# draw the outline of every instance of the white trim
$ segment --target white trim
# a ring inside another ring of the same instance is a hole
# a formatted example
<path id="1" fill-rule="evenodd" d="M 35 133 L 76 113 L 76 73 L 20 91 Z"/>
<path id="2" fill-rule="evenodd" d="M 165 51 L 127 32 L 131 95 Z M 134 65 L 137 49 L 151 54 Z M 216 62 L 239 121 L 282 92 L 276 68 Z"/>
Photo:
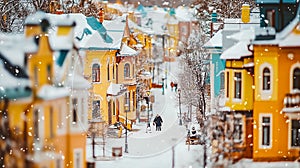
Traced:
<path id="1" fill-rule="evenodd" d="M 299 120 L 299 118 L 298 113 L 296 113 L 290 114 L 290 112 L 287 116 L 289 117 L 288 122 L 288 149 L 299 149 L 299 146 L 292 147 L 291 144 L 291 132 L 292 122 L 290 121 L 295 120 Z"/>
<path id="2" fill-rule="evenodd" d="M 300 92 L 298 91 L 300 90 L 294 90 L 293 87 L 293 72 L 295 68 L 300 68 L 300 63 L 298 62 L 294 64 L 293 64 L 290 69 L 290 93 Z"/>
<path id="3" fill-rule="evenodd" d="M 84 164 L 83 160 L 84 162 L 83 157 L 83 152 L 82 148 L 77 148 L 73 150 L 73 160 L 74 166 L 72 167 L 77 168 L 83 168 L 83 162 Z M 76 163 L 78 162 L 76 162 L 77 158 L 77 153 L 79 156 L 79 162 L 78 163 L 80 164 L 79 167 Z"/>
<path id="4" fill-rule="evenodd" d="M 258 122 L 259 126 L 259 148 L 262 149 L 271 149 L 272 147 L 272 125 L 273 119 L 272 114 L 268 113 L 260 113 L 259 116 L 259 124 Z M 262 145 L 262 120 L 263 117 L 269 117 L 270 119 L 270 145 Z"/>
<path id="5" fill-rule="evenodd" d="M 273 88 L 273 83 L 274 85 L 273 78 L 274 78 L 273 75 L 273 70 L 272 65 L 266 62 L 262 64 L 261 64 L 259 68 L 259 90 L 261 97 L 262 100 L 270 100 L 272 98 Z M 270 72 L 270 90 L 263 90 L 263 69 L 265 68 L 269 68 Z"/>

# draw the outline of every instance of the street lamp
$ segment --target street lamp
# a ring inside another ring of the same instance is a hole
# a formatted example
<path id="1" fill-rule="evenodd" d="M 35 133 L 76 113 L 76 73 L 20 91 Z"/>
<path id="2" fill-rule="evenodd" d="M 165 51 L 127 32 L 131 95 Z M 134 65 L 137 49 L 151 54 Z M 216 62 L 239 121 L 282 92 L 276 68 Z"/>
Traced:
<path id="1" fill-rule="evenodd" d="M 125 153 L 128 153 L 128 145 L 127 136 L 128 138 L 127 133 L 127 128 L 128 130 L 127 125 L 127 121 L 128 117 L 127 119 L 127 113 L 128 113 L 130 108 L 129 99 L 128 93 L 124 96 L 127 96 L 125 98 L 126 100 L 124 108 L 125 106 L 125 115 L 126 113 L 125 118 L 125 127 L 126 125 L 125 132 Z"/>
<path id="2" fill-rule="evenodd" d="M 181 89 L 178 89 L 179 105 L 179 115 L 180 113 L 179 125 L 182 125 L 182 121 L 181 112 Z"/>
<path id="3" fill-rule="evenodd" d="M 143 98 L 146 100 L 147 106 L 147 127 L 146 132 L 148 132 L 148 128 L 151 128 L 150 125 L 149 110 L 149 106 L 150 96 L 150 92 L 148 89 L 146 92 L 146 97 Z"/>

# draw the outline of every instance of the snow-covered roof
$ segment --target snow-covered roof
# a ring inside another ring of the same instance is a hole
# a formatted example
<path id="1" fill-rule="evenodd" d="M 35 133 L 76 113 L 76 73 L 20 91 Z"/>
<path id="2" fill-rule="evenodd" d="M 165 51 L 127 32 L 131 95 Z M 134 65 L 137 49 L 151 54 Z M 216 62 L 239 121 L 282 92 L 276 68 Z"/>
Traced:
<path id="1" fill-rule="evenodd" d="M 241 59 L 243 57 L 247 56 L 251 56 L 252 54 L 253 53 L 248 50 L 248 44 L 250 44 L 250 42 L 248 41 L 240 41 L 234 45 L 223 52 L 220 57 L 222 59 Z"/>
<path id="2" fill-rule="evenodd" d="M 32 53 L 37 52 L 38 48 L 37 44 L 35 43 L 34 38 L 27 38 L 23 35 L 19 34 L 0 34 L 0 53 L 6 57 L 6 59 L 7 59 L 13 63 L 20 66 L 20 67 L 24 67 L 25 65 L 25 61 L 24 63 L 25 57 L 25 53 Z"/>
<path id="3" fill-rule="evenodd" d="M 3 60 L 1 61 L 0 62 L 0 73 L 1 71 L 0 80 L 0 96 L 1 100 L 2 98 L 15 99 L 30 96 L 31 94 L 30 83 L 29 78 L 20 78 L 13 75 L 7 71 L 8 70 L 4 68 L 4 64 Z"/>
<path id="4" fill-rule="evenodd" d="M 119 84 L 111 83 L 110 84 L 107 90 L 107 94 L 110 95 L 116 96 L 118 95 L 126 89 L 123 84 Z"/>
<path id="5" fill-rule="evenodd" d="M 139 53 L 138 52 L 125 44 L 123 44 L 121 48 L 120 53 L 116 56 L 135 56 Z"/>
<path id="6" fill-rule="evenodd" d="M 154 34 L 164 34 L 165 32 L 165 30 L 163 29 L 167 21 L 165 17 L 167 13 L 167 12 L 160 8 L 152 9 L 154 8 L 149 8 L 149 10 L 147 12 L 147 17 L 146 19 L 142 19 L 142 25 L 145 25 L 144 21 L 145 22 L 146 22 L 148 17 L 149 18 L 151 18 L 153 22 L 152 26 Z"/>
<path id="7" fill-rule="evenodd" d="M 46 16 L 45 12 L 41 11 L 37 11 L 36 13 L 28 16 L 25 20 L 25 25 L 39 25 L 43 19 L 47 19 L 47 14 Z"/>
<path id="8" fill-rule="evenodd" d="M 197 19 L 193 17 L 192 12 L 192 8 L 190 8 L 186 6 L 185 7 L 181 6 L 175 9 L 176 12 L 176 16 L 179 21 L 188 21 L 186 22 L 190 21 L 195 20 Z"/>
<path id="9" fill-rule="evenodd" d="M 90 82 L 87 81 L 83 76 L 76 73 L 73 73 L 71 77 L 69 77 L 69 79 L 67 81 L 66 85 L 72 89 L 89 89 L 91 86 Z"/>
<path id="10" fill-rule="evenodd" d="M 299 33 L 295 33 L 294 31 L 292 32 L 289 34 L 288 34 L 286 38 L 279 42 L 279 47 L 299 47 L 300 45 L 300 35 Z"/>
<path id="11" fill-rule="evenodd" d="M 298 29 L 300 22 L 300 7 L 298 7 L 297 13 L 295 17 L 282 31 L 275 34 L 275 38 L 271 40 L 256 40 L 251 43 L 260 45 L 264 44 L 277 45 L 279 45 L 283 47 L 298 46 L 299 46 L 299 40 L 298 42 L 299 37 L 298 37 L 297 33 L 293 32 L 294 28 Z M 255 31 L 256 35 L 258 30 L 259 31 L 266 30 L 266 28 L 255 29 L 256 33 Z M 294 42 L 296 43 L 293 43 Z"/>
<path id="12" fill-rule="evenodd" d="M 228 38 L 233 39 L 238 41 L 247 40 L 245 41 L 253 40 L 255 37 L 255 31 L 253 27 L 248 28 L 250 29 L 244 29 L 238 32 L 228 36 Z"/>
<path id="13" fill-rule="evenodd" d="M 260 18 L 252 17 L 254 18 L 251 18 L 249 23 L 244 23 L 240 18 L 236 19 L 225 19 L 224 22 L 224 28 L 222 29 L 226 30 L 230 30 L 232 31 L 239 30 L 248 29 L 252 27 L 259 27 L 260 25 Z"/>
<path id="14" fill-rule="evenodd" d="M 149 34 L 154 34 L 154 31 L 148 27 L 143 27 L 139 26 L 134 22 L 132 20 L 128 19 L 128 25 L 130 29 L 136 29 L 144 33 Z"/>
<path id="15" fill-rule="evenodd" d="M 37 97 L 42 99 L 45 100 L 51 100 L 59 98 L 61 98 L 69 96 L 70 93 L 68 89 L 64 87 L 57 87 L 50 85 L 43 85 L 40 89 L 37 94 Z"/>
<path id="16" fill-rule="evenodd" d="M 206 48 L 222 48 L 223 44 L 222 43 L 222 30 L 220 30 L 206 43 L 205 43 L 203 47 Z"/>
<path id="17" fill-rule="evenodd" d="M 88 28 L 90 31 L 92 35 L 88 35 L 83 37 L 82 40 L 79 40 L 79 48 L 86 49 L 106 50 L 111 49 L 120 49 L 122 40 L 124 34 L 126 23 L 126 22 L 119 19 L 115 19 L 110 21 L 104 20 L 103 24 L 102 24 L 96 20 L 97 19 L 93 17 L 89 17 L 88 19 L 87 17 L 87 23 L 89 24 Z"/>

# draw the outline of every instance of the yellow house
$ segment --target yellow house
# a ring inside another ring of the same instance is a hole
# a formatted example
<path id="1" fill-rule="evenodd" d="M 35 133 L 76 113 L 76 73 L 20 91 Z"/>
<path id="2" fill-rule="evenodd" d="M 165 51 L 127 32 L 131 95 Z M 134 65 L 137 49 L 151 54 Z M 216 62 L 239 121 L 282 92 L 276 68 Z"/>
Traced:
<path id="1" fill-rule="evenodd" d="M 123 43 L 120 51 L 117 55 L 118 71 L 118 78 L 117 83 L 123 85 L 127 88 L 126 91 L 124 99 L 124 105 L 128 108 L 123 111 L 126 113 L 121 113 L 119 117 L 119 121 L 124 123 L 124 120 L 127 118 L 130 122 L 135 122 L 137 118 L 138 115 L 136 111 L 137 103 L 136 105 L 137 99 L 137 95 L 136 90 L 137 92 L 136 84 L 137 86 L 135 68 L 136 57 L 139 53 L 137 51 L 131 48 L 124 43 Z"/>
<path id="2" fill-rule="evenodd" d="M 79 23 L 86 23 L 85 30 L 81 30 L 83 34 L 89 30 L 91 35 L 87 35 L 78 41 L 80 50 L 85 53 L 84 60 L 84 75 L 92 85 L 90 92 L 91 101 L 90 102 L 88 120 L 96 120 L 103 121 L 109 124 L 115 124 L 119 119 L 119 114 L 124 111 L 124 89 L 122 85 L 117 82 L 119 77 L 118 71 L 119 67 L 116 57 L 117 53 L 121 50 L 121 42 L 129 35 L 126 31 L 127 27 L 126 20 L 121 17 L 111 20 L 106 20 L 100 19 L 99 21 L 93 17 L 87 17 Z"/>
<path id="3" fill-rule="evenodd" d="M 270 28 L 261 31 L 269 31 L 270 33 L 264 36 L 257 36 L 257 40 L 253 41 L 255 70 L 255 92 L 254 115 L 254 134 L 253 159 L 256 161 L 269 160 L 267 161 L 294 160 L 299 157 L 299 129 L 299 89 L 299 74 L 300 68 L 299 63 L 300 57 L 299 53 L 300 49 L 298 40 L 300 36 L 299 23 L 299 15 L 297 15 L 295 19 L 281 32 L 276 35 L 274 29 Z"/>
<path id="4" fill-rule="evenodd" d="M 87 108 L 87 93 L 85 90 L 88 85 L 83 85 L 80 89 L 74 80 L 71 84 L 67 76 L 61 77 L 58 75 L 65 74 L 69 75 L 71 71 L 75 75 L 75 71 L 69 68 L 75 65 L 70 59 L 74 59 L 72 38 L 74 22 L 63 17 L 62 21 L 56 23 L 58 26 L 54 34 L 47 32 L 50 25 L 49 20 L 43 12 L 37 12 L 36 14 L 28 17 L 25 22 L 25 34 L 27 38 L 34 37 L 38 45 L 37 51 L 26 55 L 26 61 L 33 92 L 32 100 L 27 105 L 24 110 L 24 132 L 29 134 L 24 136 L 24 143 L 26 151 L 26 156 L 25 167 L 85 167 L 86 131 L 84 124 L 88 120 L 84 116 L 87 114 L 81 110 Z M 70 92 L 75 93 L 70 97 Z M 62 66 L 58 69 L 56 66 Z"/>
<path id="5" fill-rule="evenodd" d="M 225 96 L 226 102 L 222 112 L 224 113 L 223 116 L 225 123 L 224 127 L 225 137 L 225 142 L 224 140 L 225 147 L 229 149 L 228 157 L 230 157 L 234 160 L 237 160 L 243 157 L 252 157 L 252 135 L 252 128 L 253 106 L 253 93 L 252 89 L 253 81 L 253 58 L 252 53 L 248 50 L 247 46 L 247 42 L 240 41 L 222 53 L 221 59 L 226 59 L 225 70 Z M 240 52 L 235 52 L 238 50 Z"/>

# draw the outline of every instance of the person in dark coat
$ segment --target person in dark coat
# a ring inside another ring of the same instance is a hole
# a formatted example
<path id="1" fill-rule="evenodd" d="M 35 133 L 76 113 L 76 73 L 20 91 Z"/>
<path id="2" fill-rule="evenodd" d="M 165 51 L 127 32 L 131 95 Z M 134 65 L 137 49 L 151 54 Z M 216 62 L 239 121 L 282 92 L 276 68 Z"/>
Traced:
<path id="1" fill-rule="evenodd" d="M 153 125 L 157 126 L 156 127 L 156 131 L 161 131 L 161 128 L 163 121 L 161 117 L 161 115 L 160 117 L 158 113 L 157 115 L 153 121 Z"/>

